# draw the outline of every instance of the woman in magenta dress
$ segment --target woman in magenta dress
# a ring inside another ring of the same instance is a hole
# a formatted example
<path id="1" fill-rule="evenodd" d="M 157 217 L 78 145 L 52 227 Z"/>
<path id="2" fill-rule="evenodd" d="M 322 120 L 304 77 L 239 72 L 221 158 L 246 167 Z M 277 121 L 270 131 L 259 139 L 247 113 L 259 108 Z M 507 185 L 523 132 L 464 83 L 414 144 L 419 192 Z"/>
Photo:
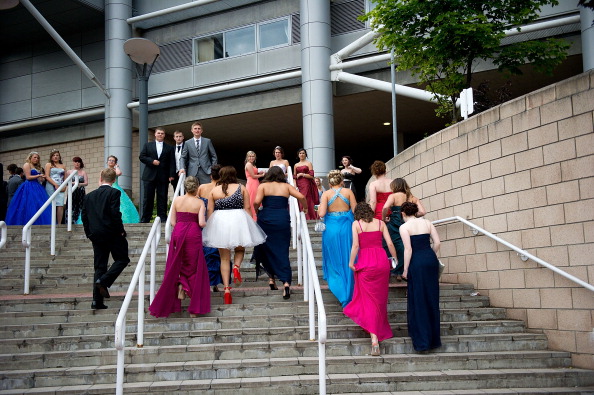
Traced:
<path id="1" fill-rule="evenodd" d="M 314 180 L 314 175 L 313 166 L 310 161 L 307 160 L 307 153 L 305 149 L 302 148 L 298 150 L 298 157 L 300 161 L 294 166 L 294 177 L 296 184 L 296 186 L 300 193 L 305 196 L 307 203 L 306 220 L 312 220 L 317 218 L 314 206 L 319 204 L 319 192 Z"/>
<path id="2" fill-rule="evenodd" d="M 393 336 L 388 320 L 387 307 L 391 264 L 382 245 L 382 238 L 386 243 L 393 258 L 396 253 L 385 224 L 381 221 L 374 218 L 374 212 L 367 203 L 358 203 L 354 212 L 355 219 L 352 226 L 353 241 L 351 250 L 349 266 L 355 273 L 355 282 L 353 300 L 344 308 L 343 312 L 371 335 L 371 355 L 380 356 L 379 342 Z"/>
<path id="3" fill-rule="evenodd" d="M 181 301 L 187 297 L 191 299 L 188 309 L 191 317 L 210 312 L 210 297 L 209 276 L 202 248 L 202 232 L 201 227 L 205 227 L 205 207 L 202 200 L 196 198 L 198 183 L 197 178 L 189 176 L 184 183 L 186 194 L 175 199 L 171 207 L 173 213 L 171 222 L 174 229 L 171 238 L 163 282 L 149 308 L 150 314 L 156 317 L 166 317 L 173 313 L 181 311 Z"/>
<path id="4" fill-rule="evenodd" d="M 248 151 L 246 155 L 245 164 L 246 186 L 250 199 L 251 210 L 253 219 L 257 221 L 257 218 L 253 203 L 256 195 L 259 184 L 259 179 L 265 176 L 265 172 L 259 172 L 256 166 L 256 155 L 254 151 Z"/>

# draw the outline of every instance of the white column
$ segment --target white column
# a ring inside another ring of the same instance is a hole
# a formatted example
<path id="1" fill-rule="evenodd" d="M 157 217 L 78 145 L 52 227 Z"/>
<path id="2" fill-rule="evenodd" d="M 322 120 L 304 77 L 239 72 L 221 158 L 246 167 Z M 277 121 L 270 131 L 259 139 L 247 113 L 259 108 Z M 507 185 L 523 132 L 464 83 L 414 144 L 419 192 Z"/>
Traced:
<path id="1" fill-rule="evenodd" d="M 330 2 L 322 0 L 300 0 L 301 61 L 302 77 L 302 98 L 303 136 L 304 148 L 308 151 L 309 159 L 313 164 L 316 175 L 327 175 L 329 170 L 336 168 L 335 157 L 332 100 L 332 85 L 329 68 L 331 52 L 330 41 L 331 36 L 330 21 Z"/>
<path id="2" fill-rule="evenodd" d="M 579 7 L 580 13 L 581 34 L 582 44 L 583 70 L 585 72 L 594 69 L 594 28 L 593 24 L 594 20 L 594 12 L 592 9 L 584 7 Z"/>
<path id="3" fill-rule="evenodd" d="M 138 159 L 132 157 L 132 113 L 126 106 L 132 99 L 132 66 L 131 61 L 125 53 L 123 47 L 124 42 L 131 37 L 131 29 L 126 20 L 132 16 L 132 0 L 105 0 L 105 55 L 106 83 L 111 96 L 107 102 L 105 116 L 105 159 L 110 155 L 118 156 L 118 163 L 122 169 L 124 174 L 119 178 L 118 182 L 122 188 L 132 189 L 132 167 L 137 165 Z"/>

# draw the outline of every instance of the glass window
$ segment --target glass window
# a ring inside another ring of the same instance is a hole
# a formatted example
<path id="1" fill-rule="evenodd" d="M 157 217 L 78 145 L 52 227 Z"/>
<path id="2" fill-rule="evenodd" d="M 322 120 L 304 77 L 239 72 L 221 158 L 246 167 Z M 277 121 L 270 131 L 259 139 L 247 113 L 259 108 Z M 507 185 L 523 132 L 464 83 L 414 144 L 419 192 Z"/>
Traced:
<path id="1" fill-rule="evenodd" d="M 225 57 L 235 56 L 255 52 L 255 26 L 249 26 L 247 27 L 230 31 L 224 33 L 225 45 Z"/>
<path id="2" fill-rule="evenodd" d="M 263 49 L 283 45 L 288 45 L 290 40 L 289 33 L 289 28 L 288 19 L 285 19 L 259 25 L 259 48 Z"/>
<path id="3" fill-rule="evenodd" d="M 195 53 L 196 51 L 196 62 L 205 62 L 217 59 L 223 58 L 223 33 L 218 34 L 196 40 Z"/>

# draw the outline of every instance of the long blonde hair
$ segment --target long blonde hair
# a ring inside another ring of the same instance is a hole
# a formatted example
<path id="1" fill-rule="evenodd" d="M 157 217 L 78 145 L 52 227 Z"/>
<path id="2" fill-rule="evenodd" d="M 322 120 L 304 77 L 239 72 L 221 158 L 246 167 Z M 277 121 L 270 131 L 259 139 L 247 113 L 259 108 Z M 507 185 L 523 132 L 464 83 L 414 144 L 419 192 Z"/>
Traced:
<path id="1" fill-rule="evenodd" d="M 41 158 L 38 152 L 34 151 L 32 152 L 30 152 L 25 162 L 29 164 L 32 168 L 35 168 L 41 175 L 44 171 L 40 163 L 41 162 Z M 37 155 L 39 158 L 37 165 L 34 165 L 31 161 L 31 160 L 34 155 Z"/>

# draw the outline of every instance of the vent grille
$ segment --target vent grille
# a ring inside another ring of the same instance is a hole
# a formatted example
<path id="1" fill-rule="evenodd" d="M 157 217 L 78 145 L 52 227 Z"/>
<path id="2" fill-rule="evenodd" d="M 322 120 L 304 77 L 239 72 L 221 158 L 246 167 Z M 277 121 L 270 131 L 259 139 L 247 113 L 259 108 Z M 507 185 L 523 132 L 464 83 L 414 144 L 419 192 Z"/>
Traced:
<path id="1" fill-rule="evenodd" d="M 358 20 L 357 18 L 365 13 L 365 0 L 354 0 L 352 1 L 347 1 L 340 3 L 331 3 L 331 34 L 336 35 L 358 30 L 365 29 L 365 23 Z"/>
<path id="2" fill-rule="evenodd" d="M 300 15 L 301 14 L 297 13 L 296 14 L 292 14 L 291 20 L 292 38 L 292 44 L 295 44 L 300 43 Z"/>
<path id="3" fill-rule="evenodd" d="M 160 46 L 160 55 L 154 66 L 153 71 L 156 73 L 191 66 L 192 64 L 192 39 L 186 40 Z"/>

